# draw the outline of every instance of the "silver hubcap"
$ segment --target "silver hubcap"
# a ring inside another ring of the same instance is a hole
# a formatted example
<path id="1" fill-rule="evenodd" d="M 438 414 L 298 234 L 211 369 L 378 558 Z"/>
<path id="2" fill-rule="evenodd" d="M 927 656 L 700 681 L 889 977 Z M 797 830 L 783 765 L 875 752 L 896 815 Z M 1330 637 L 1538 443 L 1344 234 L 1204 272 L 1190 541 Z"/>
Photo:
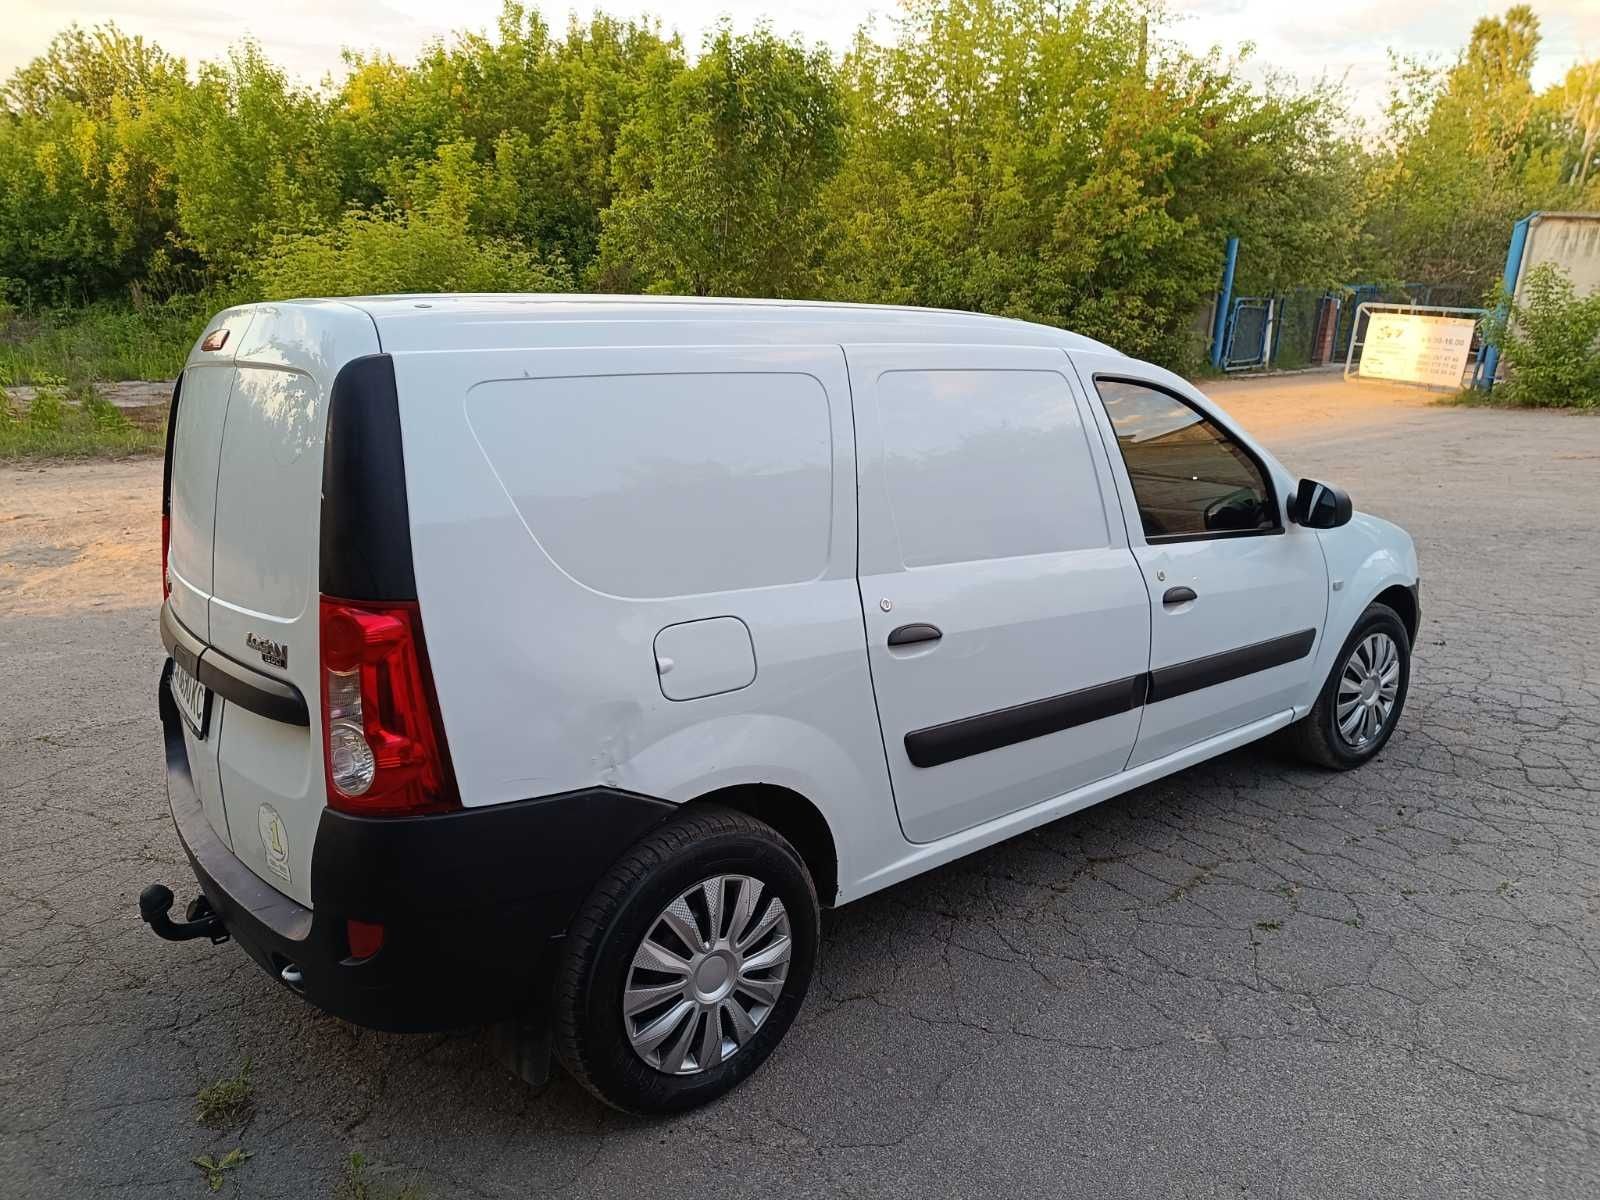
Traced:
<path id="1" fill-rule="evenodd" d="M 757 879 L 736 875 L 709 877 L 681 894 L 655 919 L 632 959 L 623 996 L 623 1022 L 632 1048 L 650 1066 L 669 1074 L 692 1075 L 716 1066 L 737 1052 L 762 1026 L 783 991 L 792 949 L 790 922 L 784 903 Z"/>
<path id="2" fill-rule="evenodd" d="M 1360 749 L 1371 744 L 1384 729 L 1394 709 L 1400 684 L 1401 667 L 1398 647 L 1390 635 L 1380 632 L 1369 635 L 1355 648 L 1342 671 L 1338 687 L 1335 722 L 1341 737 L 1351 748 Z"/>

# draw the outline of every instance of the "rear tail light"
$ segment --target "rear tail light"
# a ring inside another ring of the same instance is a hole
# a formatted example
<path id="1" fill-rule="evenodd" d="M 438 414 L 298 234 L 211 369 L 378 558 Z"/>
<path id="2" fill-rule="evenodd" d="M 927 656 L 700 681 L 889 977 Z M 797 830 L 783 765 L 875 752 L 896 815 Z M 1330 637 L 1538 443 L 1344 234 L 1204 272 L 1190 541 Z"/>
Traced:
<path id="1" fill-rule="evenodd" d="M 167 512 L 163 512 L 161 522 L 161 571 L 163 595 L 164 601 L 170 597 L 171 586 L 168 565 L 170 542 L 170 516 Z"/>
<path id="2" fill-rule="evenodd" d="M 334 809 L 361 815 L 402 815 L 458 809 L 459 797 L 449 759 L 422 636 L 419 608 L 415 602 L 360 602 L 323 597 L 320 606 L 322 712 L 328 803 Z"/>

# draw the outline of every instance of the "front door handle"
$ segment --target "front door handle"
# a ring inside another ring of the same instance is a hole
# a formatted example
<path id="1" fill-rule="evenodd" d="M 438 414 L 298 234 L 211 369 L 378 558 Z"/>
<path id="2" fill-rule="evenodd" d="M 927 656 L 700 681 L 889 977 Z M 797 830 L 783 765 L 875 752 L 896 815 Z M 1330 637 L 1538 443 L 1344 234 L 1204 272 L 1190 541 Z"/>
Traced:
<path id="1" fill-rule="evenodd" d="M 1163 596 L 1163 604 L 1169 606 L 1176 605 L 1196 600 L 1198 594 L 1192 589 L 1185 586 L 1178 586 L 1167 589 Z"/>
<path id="2" fill-rule="evenodd" d="M 887 643 L 890 647 L 900 647 L 919 643 L 934 642 L 942 639 L 942 631 L 935 625 L 924 623 L 912 623 L 895 628 L 888 636 Z"/>

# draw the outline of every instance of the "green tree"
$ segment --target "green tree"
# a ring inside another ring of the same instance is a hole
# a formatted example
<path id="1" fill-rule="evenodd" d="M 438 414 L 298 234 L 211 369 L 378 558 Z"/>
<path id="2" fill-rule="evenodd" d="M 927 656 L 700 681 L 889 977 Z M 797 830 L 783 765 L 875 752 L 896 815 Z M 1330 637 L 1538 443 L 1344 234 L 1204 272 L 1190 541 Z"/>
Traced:
<path id="1" fill-rule="evenodd" d="M 186 88 L 183 63 L 110 25 L 88 32 L 73 26 L 53 40 L 46 53 L 15 73 L 0 92 L 5 108 L 0 114 L 0 275 L 13 281 L 6 290 L 33 299 L 84 298 L 162 273 L 168 261 L 164 251 L 174 222 L 173 176 L 156 133 L 155 109 Z"/>
<path id="2" fill-rule="evenodd" d="M 1200 346 L 1194 317 L 1213 291 L 1227 235 L 1246 237 L 1261 287 L 1330 281 L 1342 272 L 1352 236 L 1346 149 L 1334 132 L 1341 100 L 1327 88 L 1301 96 L 1252 88 L 1215 55 L 1199 60 L 1151 37 L 1142 9 L 1119 0 L 1058 5 L 1023 0 L 912 0 L 889 47 L 860 37 L 846 62 L 851 118 L 847 159 L 827 194 L 830 289 L 849 298 L 975 309 L 1064 325 L 1174 366 L 1193 361 Z"/>
<path id="3" fill-rule="evenodd" d="M 229 52 L 226 62 L 203 64 L 194 86 L 172 96 L 160 109 L 165 150 L 176 178 L 177 240 L 223 272 L 238 270 L 276 233 L 321 227 L 336 216 L 342 205 L 338 177 L 329 159 L 327 105 L 314 93 L 294 85 L 248 40 Z"/>
<path id="4" fill-rule="evenodd" d="M 810 296 L 823 289 L 820 262 L 823 216 L 816 199 L 840 159 L 844 115 L 834 69 L 825 52 L 776 38 L 767 28 L 739 37 L 725 24 L 709 37 L 699 61 L 687 70 L 666 56 L 655 59 L 631 121 L 623 128 L 613 164 L 614 201 L 604 212 L 597 279 L 602 288 L 714 295 Z"/>
<path id="5" fill-rule="evenodd" d="M 43 118 L 56 103 L 69 103 L 96 117 L 110 117 L 117 100 L 138 108 L 150 97 L 172 91 L 184 85 L 185 63 L 139 37 L 124 34 L 113 22 L 87 31 L 74 24 L 55 37 L 43 54 L 15 72 L 0 91 L 0 103 L 14 113 Z"/>
<path id="6" fill-rule="evenodd" d="M 1585 185 L 1600 123 L 1596 117 L 1592 78 L 1575 69 L 1567 84 L 1538 96 L 1530 83 L 1539 43 L 1538 19 L 1529 7 L 1517 4 L 1501 18 L 1481 18 L 1455 64 L 1444 70 L 1402 60 L 1389 109 L 1386 143 L 1372 163 L 1366 273 L 1422 283 L 1454 285 L 1462 298 L 1483 296 L 1500 272 L 1513 222 L 1538 209 L 1581 208 L 1600 202 L 1600 194 Z"/>

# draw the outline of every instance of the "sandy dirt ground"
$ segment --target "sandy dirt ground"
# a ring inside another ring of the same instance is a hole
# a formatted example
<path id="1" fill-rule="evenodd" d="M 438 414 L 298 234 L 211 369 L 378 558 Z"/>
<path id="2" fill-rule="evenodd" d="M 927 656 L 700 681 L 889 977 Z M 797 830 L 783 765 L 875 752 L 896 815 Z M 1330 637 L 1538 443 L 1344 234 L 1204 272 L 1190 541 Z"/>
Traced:
<path id="1" fill-rule="evenodd" d="M 160 604 L 160 489 L 162 470 L 160 459 L 146 458 L 125 461 L 0 468 L 0 615 L 21 616 L 134 606 L 154 606 Z"/>

